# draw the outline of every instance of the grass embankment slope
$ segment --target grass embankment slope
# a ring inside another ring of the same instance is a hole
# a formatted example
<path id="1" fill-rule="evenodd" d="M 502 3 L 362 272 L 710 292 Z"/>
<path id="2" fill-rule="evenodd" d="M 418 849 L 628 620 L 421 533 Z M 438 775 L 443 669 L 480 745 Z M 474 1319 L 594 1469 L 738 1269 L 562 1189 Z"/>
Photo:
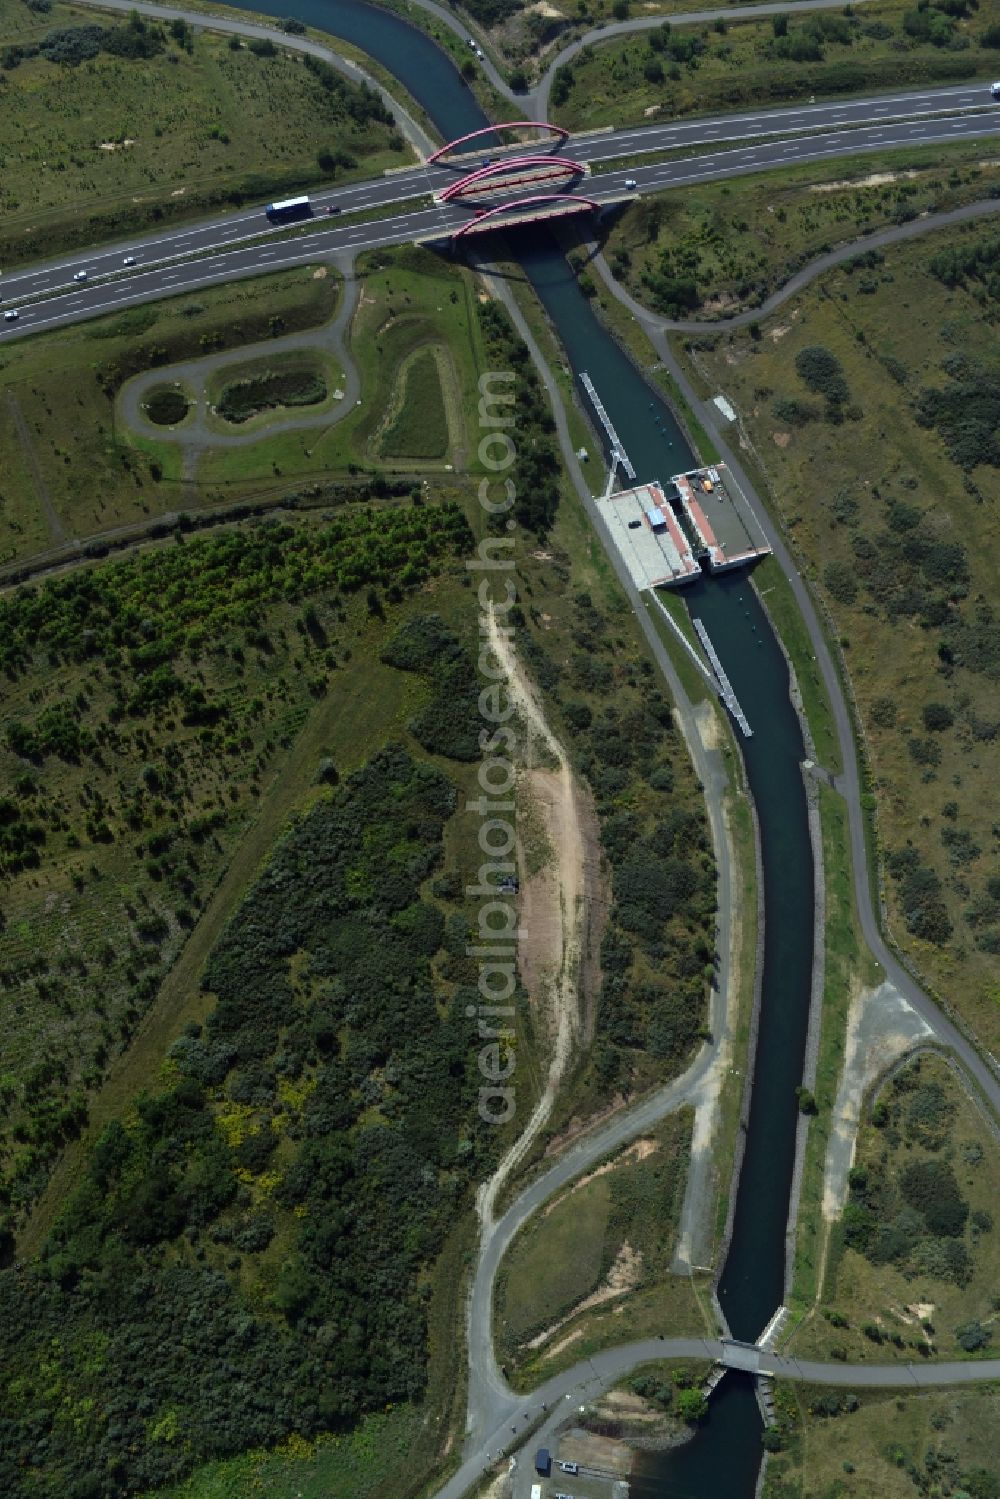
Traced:
<path id="1" fill-rule="evenodd" d="M 692 1115 L 685 1109 L 571 1186 L 536 1215 L 520 1233 L 503 1261 L 495 1295 L 495 1337 L 498 1356 L 516 1382 L 526 1388 L 552 1375 L 562 1363 L 576 1361 L 606 1345 L 661 1332 L 675 1333 L 715 1331 L 709 1314 L 703 1314 L 691 1280 L 670 1275 L 686 1178 Z"/>
<path id="2" fill-rule="evenodd" d="M 922 214 L 947 212 L 966 203 L 992 196 L 1000 179 L 1000 163 L 988 156 L 989 142 L 967 142 L 960 145 L 866 154 L 859 159 L 809 164 L 726 183 L 695 184 L 676 191 L 655 194 L 632 203 L 612 227 L 603 248 L 615 275 L 640 302 L 659 314 L 676 319 L 719 319 L 760 304 L 799 268 L 832 249 L 874 231 L 913 220 Z"/>
<path id="3" fill-rule="evenodd" d="M 797 1220 L 792 1296 L 801 1309 L 810 1309 L 827 1284 L 828 1227 L 822 1215 L 826 1158 L 844 1057 L 848 1012 L 852 1000 L 862 986 L 870 987 L 882 977 L 861 936 L 857 923 L 846 808 L 841 797 L 826 786 L 818 787 L 825 899 L 822 1008 L 815 1080 L 812 1089 L 817 1112 L 810 1118 Z"/>
<path id="4" fill-rule="evenodd" d="M 952 16 L 933 6 L 912 9 L 905 0 L 878 0 L 850 15 L 823 12 L 816 15 L 721 21 L 711 25 L 673 26 L 590 45 L 556 73 L 551 92 L 551 118 L 573 130 L 640 122 L 651 117 L 717 113 L 729 107 L 756 106 L 813 96 L 822 97 L 993 76 L 996 71 L 996 6 L 962 7 L 964 15 Z"/>
<path id="5" fill-rule="evenodd" d="M 862 1499 L 874 1493 L 881 1499 L 914 1499 L 926 1493 L 965 1493 L 977 1499 L 991 1499 L 1000 1489 L 995 1442 L 996 1423 L 1000 1415 L 1000 1392 L 994 1387 L 906 1394 L 869 1392 L 856 1394 L 790 1383 L 778 1387 L 778 1406 L 786 1448 L 770 1458 L 763 1499 L 796 1499 L 803 1494 L 836 1495 L 843 1499 Z"/>
<path id="6" fill-rule="evenodd" d="M 131 447 L 116 425 L 114 402 L 118 389 L 129 376 L 169 362 L 315 326 L 332 316 L 340 289 L 339 279 L 305 268 L 203 290 L 20 341 L 5 348 L 0 375 L 0 443 L 9 462 L 0 494 L 0 562 L 11 562 L 43 552 L 65 540 L 85 540 L 123 525 L 152 521 L 165 512 L 201 508 L 205 501 L 196 488 L 179 485 L 180 461 L 177 446 L 159 440 Z"/>
<path id="7" fill-rule="evenodd" d="M 831 273 L 761 327 L 760 336 L 728 334 L 690 353 L 705 390 L 724 391 L 739 411 L 753 447 L 748 462 L 771 494 L 839 635 L 874 777 L 865 802 L 875 812 L 887 874 L 885 893 L 891 934 L 938 992 L 994 1050 L 1000 1039 L 997 952 L 1000 947 L 1000 887 L 996 875 L 997 833 L 992 794 L 996 739 L 1000 731 L 1000 649 L 992 597 L 996 504 L 1000 485 L 995 440 L 997 379 L 992 266 L 1000 251 L 995 234 L 982 229 L 950 232 Z M 965 252 L 982 257 L 962 267 Z"/>
<path id="8" fill-rule="evenodd" d="M 219 207 L 283 196 L 318 183 L 374 175 L 412 159 L 380 97 L 343 79 L 326 64 L 275 48 L 260 50 L 205 32 L 132 21 L 118 15 L 56 3 L 45 13 L 34 12 L 19 0 L 4 0 L 0 8 L 0 53 L 4 58 L 0 142 L 5 169 L 0 190 L 0 261 L 4 266 Z"/>

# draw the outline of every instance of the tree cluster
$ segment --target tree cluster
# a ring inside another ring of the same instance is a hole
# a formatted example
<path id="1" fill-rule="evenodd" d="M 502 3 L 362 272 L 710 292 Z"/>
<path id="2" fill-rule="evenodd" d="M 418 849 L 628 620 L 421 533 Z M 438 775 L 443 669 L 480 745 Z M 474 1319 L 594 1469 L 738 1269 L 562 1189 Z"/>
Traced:
<path id="1" fill-rule="evenodd" d="M 387 642 L 382 651 L 382 660 L 398 669 L 416 673 L 426 678 L 431 686 L 430 695 L 407 725 L 424 750 L 469 763 L 480 755 L 479 734 L 483 721 L 478 706 L 480 684 L 471 658 L 454 633 L 437 614 L 417 614 L 405 621 Z"/>
<path id="2" fill-rule="evenodd" d="M 0 1488 L 21 1494 L 28 1471 L 33 1495 L 120 1495 L 160 1486 L 207 1459 L 274 1442 L 293 1430 L 309 1435 L 347 1424 L 364 1412 L 421 1395 L 426 1367 L 426 1273 L 495 1147 L 477 1112 L 479 1035 L 466 1013 L 470 992 L 442 992 L 430 967 L 444 935 L 444 913 L 421 891 L 441 861 L 444 828 L 455 807 L 455 790 L 442 774 L 390 746 L 318 804 L 284 839 L 212 951 L 203 980 L 216 1002 L 204 1029 L 192 1024 L 171 1050 L 176 1083 L 139 1099 L 132 1117 L 108 1126 L 91 1155 L 86 1174 L 54 1228 L 37 1269 L 0 1274 L 0 1344 L 8 1388 L 0 1428 Z M 241 1290 L 240 1263 L 255 1259 L 254 1297 Z"/>
<path id="3" fill-rule="evenodd" d="M 10 71 L 25 61 L 37 56 L 55 64 L 76 66 L 95 57 L 102 52 L 129 60 L 149 59 L 164 51 L 167 44 L 165 34 L 161 27 L 144 20 L 137 12 L 133 12 L 124 24 L 107 27 L 92 24 L 57 29 L 50 32 L 38 43 L 24 43 L 5 47 L 2 56 L 2 66 Z M 185 40 L 172 33 L 181 46 Z"/>
<path id="4" fill-rule="evenodd" d="M 315 77 L 334 109 L 334 113 L 350 120 L 355 126 L 362 127 L 374 123 L 394 125 L 394 117 L 379 93 L 366 83 L 354 83 L 324 60 L 310 54 L 305 54 L 303 61 L 310 73 Z"/>
<path id="5" fill-rule="evenodd" d="M 555 438 L 555 425 L 546 395 L 531 362 L 529 353 L 502 307 L 493 300 L 479 306 L 479 321 L 485 344 L 488 368 L 499 371 L 512 370 L 515 376 L 512 386 L 514 404 L 510 411 L 515 423 L 509 430 L 516 449 L 516 461 L 505 474 L 515 485 L 514 518 L 543 538 L 553 524 L 559 501 L 560 460 Z"/>
<path id="6" fill-rule="evenodd" d="M 941 365 L 950 382 L 940 387 L 925 387 L 918 396 L 914 408 L 916 419 L 922 427 L 937 429 L 953 462 L 968 471 L 982 464 L 1000 468 L 1000 370 L 982 365 L 959 352 L 948 355 Z"/>
<path id="7" fill-rule="evenodd" d="M 217 404 L 217 411 L 224 419 L 234 424 L 243 423 L 262 411 L 278 407 L 290 407 L 314 405 L 323 401 L 327 394 L 327 385 L 322 375 L 309 370 L 291 370 L 280 372 L 268 372 L 229 384 L 223 390 Z"/>
<path id="8" fill-rule="evenodd" d="M 282 600 L 297 600 L 326 587 L 352 592 L 372 584 L 397 589 L 418 585 L 445 556 L 470 549 L 473 539 L 459 507 L 446 504 L 399 510 L 349 509 L 320 528 L 262 523 L 190 539 L 183 547 L 151 551 L 100 570 L 82 569 L 39 587 L 23 586 L 0 599 L 0 669 L 15 676 L 29 667 L 38 648 L 75 662 L 95 658 L 131 668 L 134 685 L 158 666 L 166 666 L 232 628 L 260 629 L 268 605 Z M 54 726 L 50 724 L 40 748 L 49 753 Z"/>
<path id="9" fill-rule="evenodd" d="M 918 1062 L 896 1075 L 874 1107 L 871 1120 L 883 1135 L 886 1147 L 877 1158 L 852 1168 L 849 1178 L 850 1196 L 843 1217 L 844 1242 L 876 1264 L 894 1263 L 909 1279 L 919 1275 L 933 1276 L 964 1286 L 972 1279 L 974 1264 L 972 1253 L 978 1234 L 992 1229 L 990 1215 L 972 1214 L 962 1192 L 951 1160 L 952 1128 L 956 1107 L 938 1080 L 925 1078 Z"/>

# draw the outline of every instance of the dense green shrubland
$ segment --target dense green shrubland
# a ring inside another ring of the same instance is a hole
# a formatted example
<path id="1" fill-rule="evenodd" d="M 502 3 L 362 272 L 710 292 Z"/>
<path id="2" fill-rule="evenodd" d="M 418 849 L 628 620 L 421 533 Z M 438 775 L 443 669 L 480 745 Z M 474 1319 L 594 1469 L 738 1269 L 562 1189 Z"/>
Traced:
<path id="1" fill-rule="evenodd" d="M 426 1272 L 492 1155 L 491 1132 L 477 1116 L 479 1035 L 465 1008 L 476 992 L 436 981 L 429 963 L 444 937 L 444 913 L 422 889 L 441 861 L 443 829 L 455 806 L 455 790 L 444 775 L 390 746 L 309 813 L 283 841 L 212 952 L 203 980 L 217 1000 L 205 1029 L 192 1025 L 170 1050 L 175 1082 L 159 1093 L 141 1096 L 132 1115 L 106 1129 L 36 1268 L 0 1275 L 0 1335 L 7 1386 L 0 1440 L 0 1487 L 10 1495 L 118 1495 L 165 1483 L 200 1461 L 275 1441 L 292 1430 L 309 1435 L 395 1402 L 420 1398 L 426 1366 Z"/>
<path id="2" fill-rule="evenodd" d="M 572 654 L 565 669 L 548 663 L 570 733 L 576 765 L 593 788 L 604 851 L 611 869 L 612 902 L 601 948 L 602 981 L 592 1062 L 604 1089 L 627 1085 L 649 1057 L 677 1066 L 689 1052 L 705 1025 L 705 1002 L 714 959 L 715 871 L 703 803 L 681 804 L 675 790 L 684 773 L 677 763 L 687 754 L 674 729 L 671 707 L 654 683 L 648 662 L 632 681 L 637 691 L 622 695 L 610 625 L 585 592 L 573 598 Z"/>
<path id="3" fill-rule="evenodd" d="M 505 311 L 494 300 L 479 306 L 479 318 L 485 344 L 486 367 L 497 371 L 512 370 L 516 377 L 512 387 L 514 402 L 509 414 L 513 416 L 513 430 L 516 434 L 516 462 L 504 476 L 515 484 L 516 496 L 512 512 L 516 519 L 541 536 L 546 535 L 553 524 L 558 505 L 561 467 L 555 436 L 555 424 L 547 398 L 532 364 L 528 350 L 514 329 Z"/>
<path id="4" fill-rule="evenodd" d="M 382 651 L 382 660 L 398 669 L 417 673 L 429 679 L 432 693 L 410 721 L 408 727 L 422 747 L 432 753 L 442 754 L 461 761 L 472 761 L 480 755 L 478 736 L 484 722 L 478 708 L 479 684 L 471 658 L 454 633 L 436 614 L 411 616 L 388 641 Z"/>
<path id="5" fill-rule="evenodd" d="M 0 985 L 10 1025 L 2 1079 L 3 1132 L 0 1136 L 0 1206 L 21 1214 L 44 1188 L 53 1159 L 86 1119 L 86 1094 L 100 1085 L 115 1054 L 127 1047 L 258 802 L 280 748 L 291 748 L 311 709 L 350 667 L 353 617 L 386 600 L 400 599 L 472 543 L 465 519 L 455 507 L 427 505 L 411 509 L 348 508 L 322 525 L 264 523 L 195 537 L 17 590 L 0 600 L 0 662 L 13 703 L 0 723 L 0 755 L 5 783 L 0 803 Z M 38 896 L 34 871 L 57 896 Z"/>
<path id="6" fill-rule="evenodd" d="M 923 1077 L 918 1063 L 896 1074 L 873 1109 L 873 1122 L 883 1134 L 885 1149 L 850 1170 L 850 1197 L 842 1218 L 843 1242 L 876 1265 L 893 1264 L 908 1278 L 931 1277 L 967 1287 L 974 1274 L 977 1236 L 993 1228 L 989 1214 L 971 1213 L 956 1174 L 952 1133 L 957 1106 L 937 1080 Z M 967 1168 L 977 1158 L 966 1156 Z M 911 1155 L 901 1156 L 900 1147 Z"/>

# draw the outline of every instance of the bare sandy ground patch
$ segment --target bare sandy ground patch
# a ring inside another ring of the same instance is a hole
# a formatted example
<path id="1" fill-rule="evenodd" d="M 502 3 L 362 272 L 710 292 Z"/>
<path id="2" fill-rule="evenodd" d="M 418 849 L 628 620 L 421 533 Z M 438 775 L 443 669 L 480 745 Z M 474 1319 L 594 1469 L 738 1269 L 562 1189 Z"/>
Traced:
<path id="1" fill-rule="evenodd" d="M 920 175 L 915 169 L 897 172 L 885 172 L 873 173 L 861 179 L 842 179 L 826 183 L 810 185 L 810 191 L 817 193 L 829 193 L 843 190 L 885 185 L 901 179 L 911 179 Z"/>
<path id="2" fill-rule="evenodd" d="M 591 797 L 574 777 L 567 753 L 551 727 L 509 636 L 499 628 L 495 613 L 489 613 L 489 642 L 507 684 L 523 733 L 523 756 L 546 841 L 554 854 L 521 890 L 520 919 L 526 934 L 518 944 L 522 971 L 540 985 L 540 991 L 529 991 L 543 1013 L 553 1042 L 546 1084 L 526 1126 L 477 1195 L 477 1206 L 485 1231 L 491 1228 L 497 1194 L 548 1118 L 575 1044 L 586 1029 L 586 1007 L 581 994 L 585 957 L 593 941 L 593 910 L 603 910 L 603 902 L 593 900 L 595 871 L 600 869 L 599 838 Z M 528 917 L 539 926 L 533 937 Z"/>
<path id="3" fill-rule="evenodd" d="M 931 1034 L 930 1028 L 893 985 L 886 981 L 874 989 L 859 989 L 853 996 L 849 1012 L 843 1069 L 838 1087 L 826 1157 L 822 1211 L 824 1218 L 830 1221 L 838 1217 L 847 1199 L 847 1178 L 853 1161 L 864 1094 L 878 1076 L 903 1054 Z"/>
<path id="4" fill-rule="evenodd" d="M 558 1448 L 561 1460 L 575 1462 L 582 1468 L 589 1468 L 624 1475 L 630 1473 L 633 1457 L 633 1451 L 626 1442 L 574 1427 L 564 1435 Z M 599 1410 L 603 1414 L 604 1408 L 603 1402 Z"/>

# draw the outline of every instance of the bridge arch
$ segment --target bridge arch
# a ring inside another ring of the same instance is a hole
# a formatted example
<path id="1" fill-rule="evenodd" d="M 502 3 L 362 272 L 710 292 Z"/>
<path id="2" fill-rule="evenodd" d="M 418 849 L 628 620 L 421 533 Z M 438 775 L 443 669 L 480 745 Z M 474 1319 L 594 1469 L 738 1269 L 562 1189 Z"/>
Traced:
<path id="1" fill-rule="evenodd" d="M 557 140 L 561 142 L 567 139 L 570 132 L 563 127 L 544 121 L 521 120 L 517 121 L 501 122 L 473 131 L 454 140 L 439 148 L 427 158 L 428 163 L 435 163 L 470 142 L 505 131 L 531 128 L 552 132 L 553 144 Z"/>
<path id="2" fill-rule="evenodd" d="M 470 188 L 488 183 L 492 178 L 502 179 L 505 175 L 523 168 L 550 166 L 558 166 L 575 175 L 583 174 L 584 168 L 581 163 L 556 155 L 527 155 L 507 157 L 500 161 L 478 169 L 449 184 L 439 195 L 441 202 L 459 198 Z"/>
<path id="3" fill-rule="evenodd" d="M 598 210 L 601 205 L 596 201 L 586 197 L 556 193 L 535 195 L 511 200 L 473 218 L 459 228 L 453 236 L 453 240 L 457 240 L 472 232 L 481 232 L 487 225 L 487 221 L 536 204 L 547 203 L 560 204 L 564 209 L 571 205 L 575 206 L 569 211 L 576 211 L 586 209 Z"/>

